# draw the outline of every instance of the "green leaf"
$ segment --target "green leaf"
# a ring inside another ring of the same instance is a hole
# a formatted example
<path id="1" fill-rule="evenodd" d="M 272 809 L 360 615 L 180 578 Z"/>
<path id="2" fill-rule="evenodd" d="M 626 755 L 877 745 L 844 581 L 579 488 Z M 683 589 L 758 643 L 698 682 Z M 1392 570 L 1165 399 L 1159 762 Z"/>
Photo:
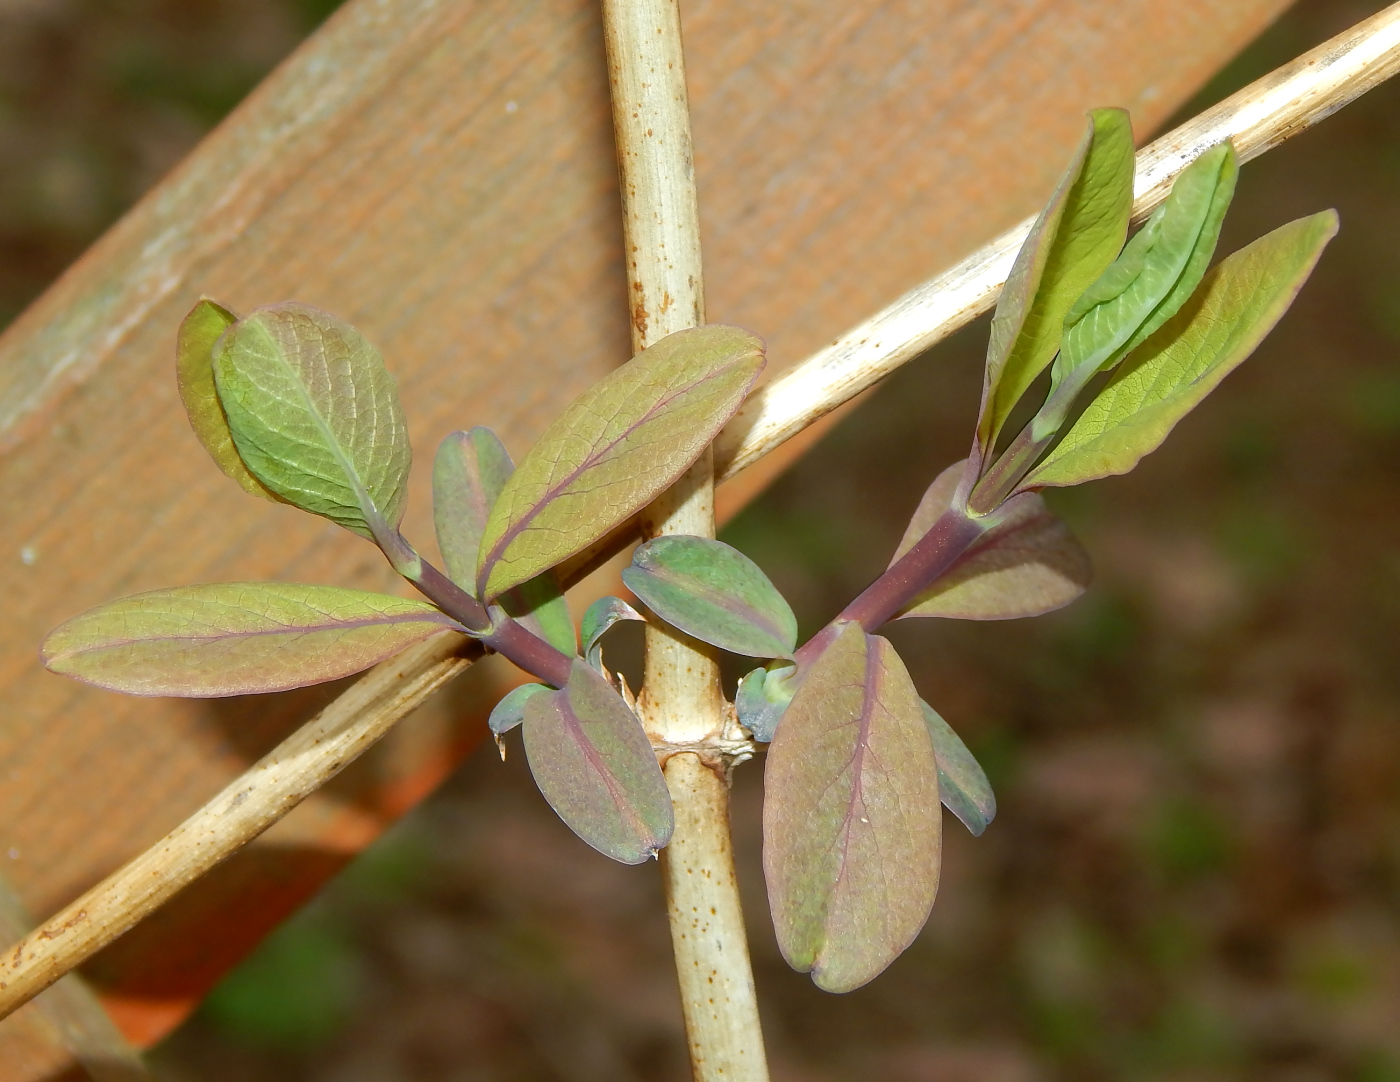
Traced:
<path id="1" fill-rule="evenodd" d="M 738 719 L 752 734 L 757 742 L 771 742 L 781 719 L 796 690 L 795 676 L 798 668 L 794 663 L 775 660 L 765 667 L 760 667 L 740 678 L 735 699 L 735 708 Z"/>
<path id="2" fill-rule="evenodd" d="M 208 697 L 279 691 L 331 680 L 356 673 L 442 630 L 461 627 L 425 602 L 337 587 L 278 583 L 235 583 L 190 586 L 144 593 L 103 605 L 69 620 L 48 635 L 40 651 L 46 667 L 94 685 L 131 694 Z"/>
<path id="3" fill-rule="evenodd" d="M 454 431 L 444 438 L 435 456 L 433 475 L 433 498 L 435 530 L 448 575 L 454 582 L 475 597 L 475 576 L 482 534 L 491 510 L 514 469 L 509 453 L 494 432 L 478 425 L 469 431 Z"/>
<path id="4" fill-rule="evenodd" d="M 737 654 L 767 658 L 790 657 L 795 648 L 798 629 L 793 611 L 755 562 L 727 544 L 708 538 L 669 534 L 643 544 L 634 551 L 632 564 L 621 572 L 624 583 L 656 615 L 688 635 Z"/>
<path id="5" fill-rule="evenodd" d="M 975 836 L 981 836 L 996 814 L 996 799 L 983 769 L 958 735 L 934 709 L 921 700 L 921 705 L 938 766 L 939 790 L 942 802 L 967 828 Z"/>
<path id="6" fill-rule="evenodd" d="M 715 325 L 679 332 L 658 341 L 585 392 L 545 431 L 508 482 L 489 519 L 483 540 L 477 579 L 484 598 L 491 599 L 587 547 L 647 505 L 685 472 L 739 407 L 763 366 L 762 344 L 755 336 L 737 328 Z"/>
<path id="7" fill-rule="evenodd" d="M 515 468 L 508 452 L 494 432 L 479 425 L 467 432 L 451 432 L 442 442 L 435 457 L 433 480 L 435 529 L 450 579 L 475 598 L 476 594 L 475 573 L 482 533 L 491 509 Z M 570 657 L 577 653 L 577 641 L 569 609 L 556 575 L 548 571 L 508 592 L 500 601 L 507 612 L 535 634 Z"/>
<path id="8" fill-rule="evenodd" d="M 1122 248 L 1130 215 L 1135 161 L 1130 120 L 1122 109 L 1098 109 L 1090 114 L 1088 130 L 1068 169 L 1020 251 L 1003 290 L 992 323 L 978 436 L 986 461 L 1011 410 L 1058 351 L 1065 317 L 1076 300 L 1109 266 Z"/>
<path id="9" fill-rule="evenodd" d="M 581 630 L 583 652 L 589 664 L 599 671 L 602 667 L 601 638 L 606 631 L 615 624 L 622 621 L 644 621 L 643 617 L 621 598 L 609 595 L 599 599 L 589 606 L 582 619 Z"/>
<path id="10" fill-rule="evenodd" d="M 1079 382 L 1114 365 L 1178 311 L 1201 282 L 1214 252 L 1223 220 L 1234 192 L 1238 166 L 1232 145 L 1227 141 L 1203 153 L 1177 178 L 1168 197 L 1102 276 L 1081 296 L 1066 317 L 1062 348 L 1052 371 L 1052 390 L 1075 373 Z"/>
<path id="11" fill-rule="evenodd" d="M 1021 487 L 1064 486 L 1127 472 L 1161 444 L 1171 429 L 1255 349 L 1291 304 L 1338 225 L 1336 213 L 1330 210 L 1287 224 L 1228 257 L 1209 273 L 1193 298 L 1123 363 L 1062 439 L 1027 477 Z"/>
<path id="12" fill-rule="evenodd" d="M 223 407 L 218 398 L 214 380 L 213 349 L 219 337 L 238 319 L 233 313 L 207 298 L 202 298 L 182 321 L 177 337 L 177 387 L 194 433 L 221 471 L 240 485 L 246 492 L 274 502 L 283 502 L 251 474 L 235 448 Z"/>
<path id="13" fill-rule="evenodd" d="M 927 918 L 937 889 L 942 849 L 937 767 L 920 700 L 903 665 L 889 643 L 851 623 L 807 670 L 769 749 L 765 777 L 764 866 L 778 941 L 785 958 L 798 971 L 811 971 L 818 986 L 829 991 L 848 991 L 874 978 L 913 941 Z"/>
<path id="14" fill-rule="evenodd" d="M 547 686 L 536 683 L 525 683 L 511 690 L 496 704 L 488 718 L 488 726 L 491 732 L 498 737 L 510 731 L 523 723 L 525 704 L 536 695 L 552 691 Z"/>
<path id="15" fill-rule="evenodd" d="M 529 766 L 543 795 L 565 823 L 590 845 L 621 863 L 637 864 L 651 857 L 669 842 L 674 823 L 669 793 L 646 732 L 618 693 L 588 664 L 576 658 L 566 689 L 530 697 L 525 705 L 524 740 Z"/>
<path id="16" fill-rule="evenodd" d="M 260 308 L 228 329 L 215 348 L 215 380 L 238 454 L 254 476 L 275 493 L 300 508 L 325 517 L 373 541 L 377 529 L 396 529 L 402 517 L 411 452 L 394 381 L 376 350 L 350 326 L 323 311 L 295 302 Z"/>
<path id="17" fill-rule="evenodd" d="M 1023 493 L 1008 501 L 995 514 L 996 523 L 958 562 L 912 602 L 900 617 L 934 617 L 975 620 L 1016 619 L 1044 614 L 1069 604 L 1085 592 L 1092 576 L 1092 561 L 1065 524 L 1050 512 L 1038 494 Z M 942 472 L 925 493 L 891 562 L 891 566 L 917 543 L 950 506 L 966 464 L 960 461 Z"/>

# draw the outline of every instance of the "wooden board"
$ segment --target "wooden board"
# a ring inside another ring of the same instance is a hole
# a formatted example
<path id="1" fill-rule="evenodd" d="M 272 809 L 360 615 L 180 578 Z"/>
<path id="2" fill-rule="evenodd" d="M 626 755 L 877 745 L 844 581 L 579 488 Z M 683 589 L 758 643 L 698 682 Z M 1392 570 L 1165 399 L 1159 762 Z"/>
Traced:
<path id="1" fill-rule="evenodd" d="M 180 316 L 202 292 L 240 309 L 293 297 L 348 317 L 381 347 L 400 380 L 418 459 L 406 532 L 428 544 L 427 462 L 439 438 L 454 427 L 489 422 L 518 454 L 572 394 L 627 357 L 626 296 L 598 13 L 585 0 L 352 0 L 0 338 L 0 594 L 8 602 L 0 649 L 0 859 L 31 911 L 47 913 L 163 833 L 317 706 L 324 690 L 212 702 L 131 699 L 87 689 L 42 671 L 34 654 L 43 632 L 76 611 L 123 593 L 187 582 L 271 578 L 397 589 L 380 556 L 361 540 L 307 516 L 245 497 L 206 461 L 181 415 L 172 378 L 171 341 Z M 759 8 L 732 0 L 699 0 L 684 6 L 711 319 L 747 325 L 767 338 L 774 367 L 787 365 L 1038 206 L 1079 133 L 1083 109 L 1109 103 L 1131 108 L 1142 138 L 1282 9 L 1287 0 L 800 0 Z M 222 970 L 440 778 L 477 739 L 488 677 L 449 693 L 323 797 L 308 803 L 205 886 L 115 946 L 90 969 L 128 1034 L 149 1042 L 177 1022 Z"/>

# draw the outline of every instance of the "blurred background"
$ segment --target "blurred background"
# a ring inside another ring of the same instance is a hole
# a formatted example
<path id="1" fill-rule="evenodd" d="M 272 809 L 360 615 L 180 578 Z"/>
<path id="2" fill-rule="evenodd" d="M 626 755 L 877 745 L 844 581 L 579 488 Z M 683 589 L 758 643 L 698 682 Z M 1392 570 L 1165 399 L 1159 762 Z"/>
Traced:
<path id="1" fill-rule="evenodd" d="M 924 936 L 887 974 L 860 992 L 832 998 L 783 966 L 768 926 L 758 859 L 759 767 L 737 772 L 734 825 L 774 1076 L 783 1082 L 1023 1082 L 1073 1080 L 1400 1082 L 1400 507 L 1400 84 L 1390 84 L 1245 169 L 1222 246 L 1226 251 L 1293 217 L 1335 205 L 1343 230 L 1291 313 L 1258 353 L 1132 475 L 1051 497 L 1094 555 L 1099 578 L 1087 598 L 1051 617 L 998 625 L 916 620 L 891 632 L 922 690 L 978 753 L 999 792 L 1000 816 L 981 840 L 948 819 L 943 891 Z M 689 1076 L 657 874 L 598 859 L 562 827 L 535 792 L 516 747 L 504 766 L 489 745 L 222 984 L 200 1013 L 151 1055 L 160 1078 L 175 1080 L 677 1082 Z M 10 320 L 336 6 L 333 0 L 0 0 L 0 325 Z M 813 631 L 882 568 L 926 482 L 966 451 L 987 334 L 984 320 L 901 372 L 725 531 L 767 570 Z M 1346 0 L 1303 0 L 1181 112 L 1188 116 L 1376 9 Z M 625 627 L 609 656 L 636 654 Z"/>

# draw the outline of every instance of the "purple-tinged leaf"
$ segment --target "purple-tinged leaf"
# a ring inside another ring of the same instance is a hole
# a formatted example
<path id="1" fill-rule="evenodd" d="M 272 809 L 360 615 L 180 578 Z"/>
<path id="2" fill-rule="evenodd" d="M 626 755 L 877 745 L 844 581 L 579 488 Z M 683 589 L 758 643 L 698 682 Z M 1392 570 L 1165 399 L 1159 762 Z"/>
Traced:
<path id="1" fill-rule="evenodd" d="M 996 799 L 983 769 L 958 735 L 932 707 L 920 701 L 938 765 L 939 792 L 942 802 L 967 828 L 974 836 L 980 836 L 996 815 Z"/>
<path id="2" fill-rule="evenodd" d="M 565 823 L 587 843 L 607 856 L 626 864 L 642 863 L 669 842 L 674 823 L 670 796 L 652 748 L 639 720 L 605 679 L 581 659 L 575 659 L 567 686 L 563 690 L 531 696 L 525 704 L 523 734 L 530 769 L 543 795 Z"/>
<path id="3" fill-rule="evenodd" d="M 999 521 L 967 553 L 901 613 L 901 617 L 934 617 L 975 620 L 1013 619 L 1044 614 L 1074 601 L 1086 590 L 1093 573 L 1090 558 L 1062 521 L 1052 514 L 1037 494 L 1025 493 L 1007 502 L 996 514 Z M 890 564 L 902 557 L 949 508 L 965 466 L 961 461 L 943 471 L 925 493 Z"/>
<path id="4" fill-rule="evenodd" d="M 679 332 L 658 341 L 586 391 L 545 431 L 506 485 L 489 518 L 481 546 L 477 577 L 483 599 L 491 599 L 579 552 L 642 509 L 684 473 L 737 410 L 763 366 L 762 344 L 756 337 L 738 328 L 712 325 Z"/>
<path id="5" fill-rule="evenodd" d="M 740 679 L 735 698 L 735 710 L 740 723 L 749 729 L 754 739 L 760 742 L 770 742 L 784 713 L 796 690 L 794 678 L 798 667 L 793 663 L 774 661 L 766 667 L 759 667 Z"/>
<path id="6" fill-rule="evenodd" d="M 434 460 L 433 483 L 434 524 L 438 543 L 449 577 L 475 597 L 475 576 L 482 534 L 491 510 L 514 469 L 509 453 L 494 432 L 478 425 L 468 431 L 455 431 L 447 435 L 440 444 Z"/>
<path id="7" fill-rule="evenodd" d="M 70 619 L 48 635 L 41 648 L 41 657 L 49 669 L 98 686 L 137 695 L 211 697 L 286 690 L 352 675 L 442 630 L 462 628 L 440 611 L 421 601 L 330 586 L 269 583 L 233 583 L 190 586 L 150 592 L 111 602 Z"/>
<path id="8" fill-rule="evenodd" d="M 632 564 L 621 572 L 623 581 L 653 613 L 690 636 L 734 653 L 765 658 L 790 657 L 797 643 L 797 621 L 789 605 L 758 566 L 745 555 L 725 543 L 709 538 L 681 535 L 666 535 L 645 543 L 634 551 Z"/>
<path id="9" fill-rule="evenodd" d="M 941 855 L 941 818 L 936 761 L 920 699 L 900 659 L 888 642 L 850 623 L 806 671 L 769 749 L 765 776 L 764 865 L 779 947 L 796 970 L 811 971 L 819 988 L 848 992 L 875 977 L 914 940 L 927 918 L 937 890 Z"/>
<path id="10" fill-rule="evenodd" d="M 523 723 L 525 704 L 536 695 L 552 690 L 544 685 L 536 683 L 525 683 L 511 690 L 496 704 L 488 718 L 488 727 L 493 734 L 500 737 Z"/>
<path id="11" fill-rule="evenodd" d="M 615 624 L 622 621 L 644 621 L 643 617 L 631 606 L 619 597 L 609 595 L 599 599 L 589 606 L 582 619 L 581 632 L 583 653 L 590 665 L 601 671 L 602 667 L 601 638 L 606 631 Z"/>
<path id="12" fill-rule="evenodd" d="M 224 409 L 218 398 L 214 379 L 213 348 L 219 338 L 237 319 L 235 314 L 205 297 L 199 301 L 183 320 L 177 336 L 177 387 L 194 433 L 221 471 L 240 485 L 246 492 L 270 501 L 286 502 L 266 488 L 248 469 L 235 448 Z"/>
<path id="13" fill-rule="evenodd" d="M 214 347 L 214 379 L 237 452 L 249 471 L 270 490 L 299 508 L 325 517 L 369 539 L 388 543 L 402 518 L 411 453 L 396 384 L 377 350 L 351 326 L 326 312 L 307 305 L 291 302 L 258 309 L 229 328 Z"/>

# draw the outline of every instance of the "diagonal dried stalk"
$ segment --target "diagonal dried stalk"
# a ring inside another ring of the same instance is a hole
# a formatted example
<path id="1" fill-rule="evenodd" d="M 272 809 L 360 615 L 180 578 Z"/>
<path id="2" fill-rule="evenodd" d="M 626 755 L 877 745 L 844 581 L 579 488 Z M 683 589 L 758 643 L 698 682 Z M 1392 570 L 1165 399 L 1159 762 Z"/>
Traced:
<path id="1" fill-rule="evenodd" d="M 444 636 L 380 665 L 152 848 L 83 895 L 0 957 L 0 1018 L 7 1015 L 153 911 L 176 892 L 248 843 L 351 761 L 431 693 L 470 664 Z M 715 480 L 726 481 L 805 428 L 992 307 L 1029 222 L 1022 224 L 894 303 L 758 392 L 715 444 Z M 1400 71 L 1400 2 L 1375 15 L 1237 93 L 1139 152 L 1136 216 L 1145 216 L 1161 199 L 1177 175 L 1203 148 L 1233 137 L 1242 159 L 1252 158 L 1312 126 Z M 599 553 L 615 553 L 635 538 L 635 527 L 611 534 Z M 566 581 L 574 584 L 599 557 L 595 552 L 573 562 Z M 317 742 L 332 717 L 335 741 Z M 258 781 L 280 763 L 275 786 Z M 245 795 L 235 811 L 230 802 L 239 792 Z M 385 694 L 386 684 L 399 687 L 401 694 Z"/>
<path id="2" fill-rule="evenodd" d="M 704 322 L 704 287 L 687 90 L 678 0 L 603 0 L 602 9 L 619 167 L 634 352 L 668 335 Z M 663 767 L 675 811 L 675 833 L 660 857 L 693 1075 L 697 1082 L 768 1082 L 755 988 L 730 842 L 728 769 L 719 757 L 680 751 L 664 759 Z M 638 698 L 639 713 L 654 743 L 663 746 L 711 743 L 725 735 L 726 708 L 721 689 L 717 651 L 666 626 L 648 622 L 645 632 L 644 680 Z M 708 449 L 684 477 L 640 516 L 644 535 L 715 536 L 713 462 Z"/>

